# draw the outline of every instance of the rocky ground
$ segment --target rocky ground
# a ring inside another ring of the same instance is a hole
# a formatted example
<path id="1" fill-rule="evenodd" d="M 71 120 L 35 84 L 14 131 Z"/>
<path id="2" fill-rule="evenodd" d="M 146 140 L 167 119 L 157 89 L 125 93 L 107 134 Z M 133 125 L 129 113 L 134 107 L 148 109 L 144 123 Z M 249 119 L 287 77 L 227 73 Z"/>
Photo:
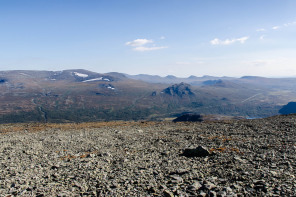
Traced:
<path id="1" fill-rule="evenodd" d="M 33 124 L 0 125 L 0 196 L 141 196 L 288 196 L 296 196 L 296 115 L 289 116 L 278 116 L 265 119 L 194 123 L 150 122 L 133 122 L 65 124 L 49 124 L 45 125 Z"/>

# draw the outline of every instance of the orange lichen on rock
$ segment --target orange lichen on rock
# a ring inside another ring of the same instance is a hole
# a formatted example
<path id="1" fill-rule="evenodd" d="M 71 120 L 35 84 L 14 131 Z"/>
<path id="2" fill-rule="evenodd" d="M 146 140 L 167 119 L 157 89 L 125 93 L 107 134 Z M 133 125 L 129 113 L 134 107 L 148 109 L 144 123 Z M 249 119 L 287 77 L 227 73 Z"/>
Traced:
<path id="1" fill-rule="evenodd" d="M 242 152 L 240 152 L 238 148 L 231 148 L 223 147 L 219 147 L 217 148 L 213 148 L 209 149 L 209 152 L 212 152 L 210 153 L 215 152 L 221 152 L 219 153 L 226 152 L 234 152 L 242 154 Z"/>

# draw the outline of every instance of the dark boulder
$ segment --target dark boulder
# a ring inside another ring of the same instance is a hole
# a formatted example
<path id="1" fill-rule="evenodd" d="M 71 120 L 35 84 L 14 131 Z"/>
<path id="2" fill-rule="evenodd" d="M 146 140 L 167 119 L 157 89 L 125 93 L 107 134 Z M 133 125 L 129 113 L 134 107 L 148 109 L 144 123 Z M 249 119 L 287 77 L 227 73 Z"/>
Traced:
<path id="1" fill-rule="evenodd" d="M 181 155 L 181 156 L 190 157 L 205 157 L 210 155 L 210 153 L 205 147 L 199 146 L 197 148 L 191 149 L 193 148 L 188 148 L 184 150 L 184 151 Z"/>

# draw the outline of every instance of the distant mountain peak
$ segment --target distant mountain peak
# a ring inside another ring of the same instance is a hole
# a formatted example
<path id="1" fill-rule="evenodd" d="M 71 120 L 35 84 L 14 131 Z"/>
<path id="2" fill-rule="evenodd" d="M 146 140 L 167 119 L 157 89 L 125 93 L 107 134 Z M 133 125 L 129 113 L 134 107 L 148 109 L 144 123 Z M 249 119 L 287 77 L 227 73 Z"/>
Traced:
<path id="1" fill-rule="evenodd" d="M 82 69 L 73 69 L 69 70 L 65 70 L 61 71 L 51 72 L 49 79 L 54 81 L 57 80 L 63 80 L 79 82 L 86 82 L 105 81 L 117 81 L 122 79 L 126 79 L 126 76 L 123 74 L 114 72 L 103 74 L 90 71 Z"/>
<path id="2" fill-rule="evenodd" d="M 190 79 L 198 79 L 198 77 L 193 75 L 191 75 L 187 78 Z"/>
<path id="3" fill-rule="evenodd" d="M 214 85 L 223 83 L 224 82 L 220 79 L 216 80 L 208 80 L 203 82 L 202 84 L 205 85 Z"/>
<path id="4" fill-rule="evenodd" d="M 171 79 L 176 79 L 177 77 L 173 75 L 167 75 L 166 78 Z"/>
<path id="5" fill-rule="evenodd" d="M 211 78 L 215 76 L 206 75 L 201 76 L 204 78 Z"/>
<path id="6" fill-rule="evenodd" d="M 208 86 L 223 88 L 242 88 L 242 86 L 236 83 L 231 81 L 218 79 L 219 80 L 208 80 L 203 82 L 203 85 Z"/>
<path id="7" fill-rule="evenodd" d="M 108 72 L 110 73 L 105 73 L 106 75 L 114 77 L 120 79 L 127 79 L 126 75 L 118 72 Z"/>
<path id="8" fill-rule="evenodd" d="M 296 102 L 289 102 L 288 104 L 282 107 L 279 111 L 280 114 L 287 114 L 285 115 L 290 114 L 296 113 Z"/>
<path id="9" fill-rule="evenodd" d="M 175 96 L 184 97 L 182 96 L 189 95 L 194 95 L 194 94 L 191 89 L 191 86 L 188 84 L 181 82 L 183 83 L 175 84 L 163 90 L 164 93 L 168 95 Z"/>

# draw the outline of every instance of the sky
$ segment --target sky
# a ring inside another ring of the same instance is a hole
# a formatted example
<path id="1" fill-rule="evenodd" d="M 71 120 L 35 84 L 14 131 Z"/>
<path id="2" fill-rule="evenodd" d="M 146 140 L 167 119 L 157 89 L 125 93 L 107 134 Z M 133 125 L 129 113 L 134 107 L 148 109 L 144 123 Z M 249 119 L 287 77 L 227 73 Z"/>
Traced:
<path id="1" fill-rule="evenodd" d="M 25 0 L 0 0 L 0 70 L 46 70 L 85 69 L 99 73 L 116 72 L 131 74 L 174 75 L 180 77 L 211 75 L 216 76 L 230 76 L 237 77 L 249 75 L 271 77 L 296 77 L 296 0 L 168 0 Z"/>

